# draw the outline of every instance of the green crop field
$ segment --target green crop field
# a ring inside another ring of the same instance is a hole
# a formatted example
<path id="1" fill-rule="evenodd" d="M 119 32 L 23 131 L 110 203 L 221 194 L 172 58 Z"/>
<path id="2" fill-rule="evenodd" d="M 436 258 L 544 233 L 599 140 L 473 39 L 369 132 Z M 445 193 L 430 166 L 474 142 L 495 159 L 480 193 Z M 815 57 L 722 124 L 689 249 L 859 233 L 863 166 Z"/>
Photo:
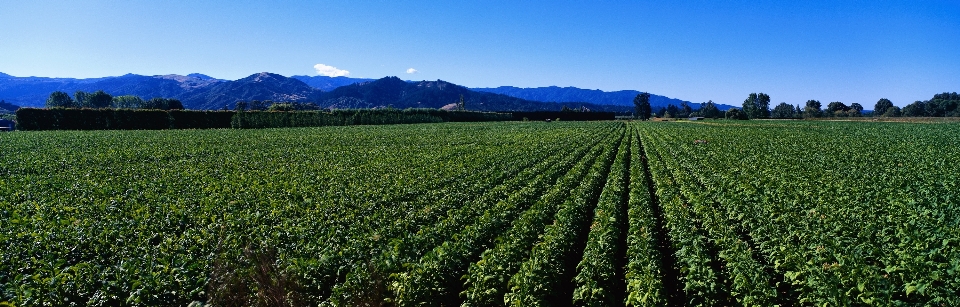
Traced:
<path id="1" fill-rule="evenodd" d="M 696 122 L 531 122 L 455 123 L 244 130 L 62 131 L 0 133 L 0 299 L 16 306 L 169 306 L 209 304 L 215 306 L 818 306 L 959 306 L 960 294 L 960 124 L 797 121 L 720 121 Z"/>

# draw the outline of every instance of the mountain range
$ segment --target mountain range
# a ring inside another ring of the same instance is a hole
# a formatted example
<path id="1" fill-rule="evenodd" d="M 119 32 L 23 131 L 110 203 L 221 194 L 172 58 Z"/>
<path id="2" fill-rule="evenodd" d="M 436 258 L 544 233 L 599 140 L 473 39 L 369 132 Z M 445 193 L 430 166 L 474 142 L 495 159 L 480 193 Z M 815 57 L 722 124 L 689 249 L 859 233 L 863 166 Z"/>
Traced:
<path id="1" fill-rule="evenodd" d="M 50 93 L 57 91 L 72 93 L 79 90 L 89 92 L 102 90 L 112 95 L 135 95 L 145 99 L 156 97 L 180 99 L 187 109 L 215 109 L 232 108 L 237 101 L 268 100 L 273 101 L 312 102 L 323 108 L 380 108 L 384 107 L 405 108 L 413 107 L 434 108 L 452 108 L 463 97 L 466 109 L 488 111 L 522 111 L 559 110 L 564 106 L 577 109 L 583 108 L 598 111 L 631 112 L 632 102 L 638 91 L 625 91 L 607 92 L 567 87 L 520 88 L 507 86 L 495 88 L 468 88 L 445 81 L 405 81 L 395 77 L 375 79 L 316 76 L 285 76 L 264 72 L 236 80 L 223 80 L 200 74 L 147 76 L 131 74 L 114 77 L 79 79 L 69 78 L 15 77 L 0 72 L 0 100 L 24 107 L 42 107 Z M 695 108 L 699 105 L 658 95 L 651 95 L 651 104 L 655 109 L 671 104 L 687 103 Z M 723 110 L 730 106 L 720 105 Z"/>
<path id="2" fill-rule="evenodd" d="M 559 87 L 555 86 L 532 88 L 522 88 L 510 86 L 502 86 L 494 88 L 472 88 L 472 90 L 486 92 L 501 94 L 529 100 L 549 102 L 574 101 L 583 101 L 602 105 L 633 106 L 633 99 L 642 92 L 634 90 L 625 90 L 608 92 L 597 90 L 582 89 L 574 87 Z M 650 100 L 651 106 L 655 109 L 661 107 L 665 107 L 671 104 L 678 106 L 684 103 L 688 104 L 691 108 L 696 109 L 700 107 L 700 103 L 692 103 L 687 101 L 654 94 L 650 94 Z M 733 106 L 725 105 L 718 105 L 718 108 L 725 111 Z"/>

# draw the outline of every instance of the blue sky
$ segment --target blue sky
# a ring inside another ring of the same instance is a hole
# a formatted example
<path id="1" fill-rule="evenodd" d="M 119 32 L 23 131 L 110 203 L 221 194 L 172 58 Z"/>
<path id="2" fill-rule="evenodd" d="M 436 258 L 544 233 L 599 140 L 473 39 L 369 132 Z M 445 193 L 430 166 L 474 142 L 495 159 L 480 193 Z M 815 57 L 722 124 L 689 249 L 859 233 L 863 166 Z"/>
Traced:
<path id="1" fill-rule="evenodd" d="M 145 75 L 203 73 L 219 78 L 238 79 L 262 71 L 291 75 L 318 75 L 317 64 L 331 66 L 324 73 L 348 72 L 350 77 L 376 78 L 395 75 L 408 80 L 444 80 L 471 87 L 518 86 L 522 87 L 569 86 L 610 91 L 632 89 L 698 102 L 709 100 L 738 106 L 751 92 L 766 92 L 775 103 L 801 104 L 807 100 L 857 102 L 869 108 L 882 96 L 901 106 L 946 91 L 960 91 L 960 1 L 508 1 L 36 1 L 0 1 L 0 71 L 15 76 L 75 77 L 84 78 L 136 73 Z"/>

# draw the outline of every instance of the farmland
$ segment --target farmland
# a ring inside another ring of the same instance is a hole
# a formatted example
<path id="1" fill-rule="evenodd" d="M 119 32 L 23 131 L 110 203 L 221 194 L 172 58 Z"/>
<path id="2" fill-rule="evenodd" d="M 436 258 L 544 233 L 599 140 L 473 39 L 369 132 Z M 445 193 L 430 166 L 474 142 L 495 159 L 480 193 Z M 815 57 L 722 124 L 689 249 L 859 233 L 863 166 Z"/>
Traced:
<path id="1" fill-rule="evenodd" d="M 239 130 L 101 131 L 54 131 L 0 133 L 0 300 L 20 305 L 183 305 L 206 302 L 213 305 L 580 306 L 635 306 L 804 305 L 957 306 L 960 300 L 960 129 L 956 123 L 890 123 L 803 121 L 605 122 L 458 123 Z"/>

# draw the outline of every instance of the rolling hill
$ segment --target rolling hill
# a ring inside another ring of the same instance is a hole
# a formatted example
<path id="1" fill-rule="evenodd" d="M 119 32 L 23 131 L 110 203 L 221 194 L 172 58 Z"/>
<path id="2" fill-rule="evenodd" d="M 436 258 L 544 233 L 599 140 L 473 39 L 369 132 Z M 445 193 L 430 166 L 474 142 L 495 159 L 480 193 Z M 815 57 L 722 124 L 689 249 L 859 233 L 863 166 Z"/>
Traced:
<path id="1" fill-rule="evenodd" d="M 503 86 L 494 88 L 472 88 L 472 90 L 484 92 L 496 93 L 529 100 L 550 102 L 571 101 L 582 101 L 600 105 L 633 106 L 633 99 L 642 92 L 634 90 L 625 90 L 608 92 L 597 90 L 582 89 L 574 87 L 559 87 L 555 86 L 532 88 L 522 88 L 510 86 Z M 700 104 L 655 94 L 651 94 L 650 100 L 651 106 L 655 109 L 661 107 L 665 107 L 671 104 L 679 106 L 683 103 L 686 103 L 695 109 L 699 108 Z M 718 104 L 717 105 L 720 110 L 726 110 L 734 106 Z"/>
<path id="2" fill-rule="evenodd" d="M 564 88 L 555 87 L 531 89 L 508 87 L 472 89 L 441 80 L 431 81 L 405 81 L 395 77 L 373 79 L 315 76 L 284 76 L 263 71 L 238 80 L 221 80 L 203 74 L 146 76 L 133 74 L 111 77 L 80 79 L 68 78 L 16 77 L 0 73 L 0 100 L 26 107 L 43 107 L 48 96 L 55 91 L 63 91 L 70 94 L 79 90 L 89 92 L 102 90 L 112 95 L 135 95 L 145 99 L 157 97 L 180 99 L 187 109 L 214 109 L 233 108 L 237 101 L 268 100 L 273 101 L 312 102 L 323 108 L 450 108 L 456 105 L 462 94 L 467 109 L 489 111 L 526 111 L 559 110 L 565 106 L 574 109 L 586 108 L 595 111 L 631 112 L 632 99 L 638 91 L 605 92 L 568 87 Z M 672 103 L 679 105 L 682 101 L 654 95 L 651 102 L 655 107 Z"/>
<path id="3" fill-rule="evenodd" d="M 465 87 L 441 80 L 431 81 L 405 81 L 395 77 L 386 77 L 373 81 L 363 82 L 337 88 L 329 92 L 324 93 L 318 104 L 323 108 L 373 108 L 380 107 L 409 108 L 453 108 L 462 96 L 466 109 L 484 111 L 558 111 L 565 105 L 571 108 L 585 107 L 594 111 L 628 112 L 630 108 L 619 106 L 602 105 L 580 102 L 552 103 L 523 99 L 501 94 L 475 91 Z"/>

